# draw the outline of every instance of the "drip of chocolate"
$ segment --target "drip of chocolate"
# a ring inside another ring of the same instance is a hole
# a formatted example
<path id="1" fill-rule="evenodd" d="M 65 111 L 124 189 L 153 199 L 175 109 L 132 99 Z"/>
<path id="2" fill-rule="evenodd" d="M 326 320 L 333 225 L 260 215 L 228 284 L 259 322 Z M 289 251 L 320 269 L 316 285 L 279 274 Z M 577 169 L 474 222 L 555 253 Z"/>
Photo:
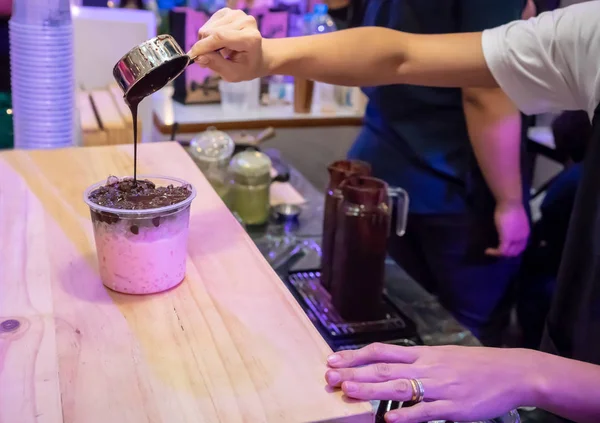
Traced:
<path id="1" fill-rule="evenodd" d="M 132 115 L 133 129 L 134 159 L 134 175 L 133 182 L 137 183 L 137 129 L 138 107 L 140 102 L 146 97 L 152 94 L 167 85 L 173 79 L 180 74 L 182 70 L 188 65 L 190 59 L 186 56 L 182 56 L 171 60 L 161 65 L 154 69 L 133 85 L 124 97 L 126 103 L 130 109 Z"/>

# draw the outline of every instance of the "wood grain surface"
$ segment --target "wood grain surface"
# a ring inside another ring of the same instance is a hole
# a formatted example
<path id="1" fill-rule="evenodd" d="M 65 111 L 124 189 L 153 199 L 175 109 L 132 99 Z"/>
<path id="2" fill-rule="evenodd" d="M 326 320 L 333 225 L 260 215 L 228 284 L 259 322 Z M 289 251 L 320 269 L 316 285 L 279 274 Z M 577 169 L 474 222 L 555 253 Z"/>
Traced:
<path id="1" fill-rule="evenodd" d="M 324 381 L 325 358 L 331 352 L 306 316 L 181 147 L 173 142 L 139 146 L 140 173 L 162 174 L 186 179 L 199 190 L 192 208 L 187 276 L 182 285 L 166 293 L 147 296 L 129 296 L 108 291 L 100 282 L 89 212 L 81 197 L 86 187 L 113 174 L 120 176 L 132 174 L 132 145 L 24 152 L 0 152 L 0 423 L 49 423 L 312 422 L 373 422 L 371 404 L 350 402 L 338 393 L 327 392 Z"/>

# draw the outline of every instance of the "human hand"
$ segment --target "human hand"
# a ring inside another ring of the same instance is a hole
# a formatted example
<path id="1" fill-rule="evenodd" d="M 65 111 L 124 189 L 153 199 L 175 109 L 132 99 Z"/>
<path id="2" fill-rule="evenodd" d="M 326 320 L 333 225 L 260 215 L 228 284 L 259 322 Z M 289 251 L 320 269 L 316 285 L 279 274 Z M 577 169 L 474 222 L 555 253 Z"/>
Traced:
<path id="1" fill-rule="evenodd" d="M 218 74 L 226 81 L 235 82 L 254 79 L 266 75 L 266 69 L 264 65 L 262 46 L 262 37 L 257 27 L 256 20 L 242 11 L 225 8 L 216 12 L 199 31 L 198 36 L 199 40 L 188 53 L 200 66 L 209 68 Z"/>
<path id="2" fill-rule="evenodd" d="M 414 393 L 409 379 L 420 379 L 424 388 L 424 401 L 413 406 L 388 412 L 385 417 L 387 422 L 417 423 L 435 420 L 474 421 L 496 418 L 519 406 L 534 405 L 533 396 L 536 379 L 536 352 L 529 350 L 446 346 L 438 347 L 404 347 L 382 344 L 373 344 L 354 351 L 342 351 L 329 356 L 328 365 L 332 368 L 324 375 L 330 387 L 340 387 L 348 397 L 363 400 L 383 400 L 410 401 Z"/>
<path id="3" fill-rule="evenodd" d="M 494 215 L 495 224 L 499 240 L 499 245 L 494 248 L 490 248 L 486 249 L 485 253 L 490 256 L 503 257 L 501 256 L 511 257 L 515 257 L 521 254 L 526 247 L 530 231 L 529 220 L 526 212 L 522 203 L 497 203 Z"/>

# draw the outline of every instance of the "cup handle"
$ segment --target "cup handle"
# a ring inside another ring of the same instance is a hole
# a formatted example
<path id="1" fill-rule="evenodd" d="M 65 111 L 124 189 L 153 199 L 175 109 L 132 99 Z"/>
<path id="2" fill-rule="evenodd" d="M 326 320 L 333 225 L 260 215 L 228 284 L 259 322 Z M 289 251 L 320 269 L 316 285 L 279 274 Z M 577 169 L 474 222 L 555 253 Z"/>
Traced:
<path id="1" fill-rule="evenodd" d="M 408 193 L 401 188 L 391 187 L 388 190 L 388 195 L 391 200 L 396 202 L 396 225 L 395 232 L 397 236 L 403 236 L 406 231 L 406 226 L 408 217 L 409 199 Z"/>

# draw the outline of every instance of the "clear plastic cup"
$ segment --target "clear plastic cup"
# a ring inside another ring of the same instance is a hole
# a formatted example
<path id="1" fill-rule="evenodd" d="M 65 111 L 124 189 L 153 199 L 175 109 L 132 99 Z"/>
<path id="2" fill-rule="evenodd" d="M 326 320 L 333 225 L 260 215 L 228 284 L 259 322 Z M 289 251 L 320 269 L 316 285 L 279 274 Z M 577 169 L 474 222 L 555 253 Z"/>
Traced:
<path id="1" fill-rule="evenodd" d="M 165 291 L 180 284 L 185 277 L 190 213 L 190 205 L 196 195 L 196 190 L 191 186 L 191 195 L 180 203 L 164 207 L 144 210 L 122 210 L 97 205 L 89 200 L 90 193 L 107 182 L 103 181 L 90 186 L 84 193 L 84 200 L 90 208 L 98 259 L 101 280 L 106 287 L 115 291 L 128 294 L 151 294 Z M 147 179 L 159 186 L 190 186 L 186 181 L 172 177 L 145 175 L 140 175 L 139 179 Z"/>
<path id="2" fill-rule="evenodd" d="M 28 25 L 45 25 L 49 26 L 66 25 L 71 23 L 70 0 L 16 0 L 13 2 L 12 21 Z"/>

